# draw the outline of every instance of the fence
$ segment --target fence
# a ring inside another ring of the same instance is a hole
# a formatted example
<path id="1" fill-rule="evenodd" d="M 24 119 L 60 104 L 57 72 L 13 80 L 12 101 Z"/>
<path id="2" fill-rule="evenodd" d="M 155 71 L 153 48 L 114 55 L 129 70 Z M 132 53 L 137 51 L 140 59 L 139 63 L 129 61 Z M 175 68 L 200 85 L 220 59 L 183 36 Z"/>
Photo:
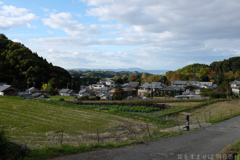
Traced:
<path id="1" fill-rule="evenodd" d="M 112 143 L 118 143 L 138 141 L 140 140 L 155 139 L 167 137 L 182 134 L 183 130 L 183 125 L 184 127 L 186 122 L 184 117 L 168 116 L 163 117 L 159 116 L 158 118 L 164 119 L 168 121 L 166 124 L 159 124 L 157 125 L 147 124 L 140 126 L 135 127 L 127 126 L 126 128 L 106 129 L 96 129 L 96 132 L 90 133 L 69 134 L 64 132 L 64 130 L 55 132 L 53 132 L 51 136 L 34 137 L 18 139 L 13 139 L 10 141 L 17 143 L 25 143 L 29 148 L 36 147 L 40 147 L 45 145 L 50 146 L 58 146 L 63 144 L 67 144 L 75 146 L 79 146 L 79 143 L 83 143 L 87 145 L 97 143 L 101 144 Z M 195 129 L 194 124 L 200 125 L 206 121 L 198 116 L 198 122 L 195 117 L 191 117 L 190 122 L 190 126 L 192 125 Z M 153 116 L 150 113 L 149 116 Z"/>

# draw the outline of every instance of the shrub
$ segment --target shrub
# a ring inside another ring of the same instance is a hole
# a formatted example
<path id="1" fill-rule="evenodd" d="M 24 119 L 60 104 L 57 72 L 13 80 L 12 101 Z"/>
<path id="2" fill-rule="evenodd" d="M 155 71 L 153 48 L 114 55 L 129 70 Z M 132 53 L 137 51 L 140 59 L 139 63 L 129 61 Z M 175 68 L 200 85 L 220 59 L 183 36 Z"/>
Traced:
<path id="1" fill-rule="evenodd" d="M 5 135 L 5 133 L 2 129 L 0 132 L 0 158 L 1 160 L 4 159 L 2 160 L 9 159 L 20 159 L 24 157 L 25 157 L 26 153 L 26 150 L 24 150 L 19 146 L 15 144 L 10 142 Z"/>
<path id="2" fill-rule="evenodd" d="M 79 101 L 84 100 L 89 100 L 89 96 L 84 96 L 79 98 L 76 100 L 81 100 Z"/>

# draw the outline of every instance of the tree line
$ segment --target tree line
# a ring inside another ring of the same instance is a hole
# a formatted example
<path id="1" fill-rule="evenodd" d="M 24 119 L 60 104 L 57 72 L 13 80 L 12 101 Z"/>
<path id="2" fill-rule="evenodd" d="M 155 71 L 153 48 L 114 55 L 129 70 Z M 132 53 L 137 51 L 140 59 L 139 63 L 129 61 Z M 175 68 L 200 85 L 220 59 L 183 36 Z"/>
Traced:
<path id="1" fill-rule="evenodd" d="M 43 57 L 38 56 L 38 54 L 33 52 L 22 44 L 17 42 L 14 42 L 8 39 L 4 34 L 0 34 L 0 82 L 6 82 L 10 85 L 12 85 L 17 88 L 21 90 L 25 90 L 28 86 L 30 87 L 35 85 L 37 88 L 41 88 L 43 84 L 51 82 L 54 83 L 53 89 L 65 87 L 67 83 L 71 81 L 71 76 L 66 70 L 62 68 L 57 66 L 53 66 L 52 63 L 48 63 Z"/>

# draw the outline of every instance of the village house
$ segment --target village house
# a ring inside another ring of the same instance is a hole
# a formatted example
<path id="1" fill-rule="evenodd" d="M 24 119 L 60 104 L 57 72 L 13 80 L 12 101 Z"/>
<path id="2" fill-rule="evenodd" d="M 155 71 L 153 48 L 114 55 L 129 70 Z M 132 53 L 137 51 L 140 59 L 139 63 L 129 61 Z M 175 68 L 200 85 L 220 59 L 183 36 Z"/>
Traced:
<path id="1" fill-rule="evenodd" d="M 0 90 L 0 95 L 16 96 L 18 95 L 18 89 L 15 88 L 10 85 L 6 85 L 6 83 L 2 84 L 1 83 Z"/>
<path id="2" fill-rule="evenodd" d="M 78 97 L 88 96 L 89 98 L 91 95 L 91 93 L 86 90 L 87 89 L 83 89 L 79 91 Z"/>
<path id="3" fill-rule="evenodd" d="M 116 91 L 116 89 L 112 88 L 114 89 L 109 90 L 108 93 L 110 96 L 113 96 Z"/>
<path id="4" fill-rule="evenodd" d="M 186 86 L 190 85 L 190 82 L 188 81 L 172 81 L 171 84 L 173 86 Z"/>
<path id="5" fill-rule="evenodd" d="M 112 98 L 108 93 L 97 93 L 96 96 L 100 97 L 101 100 L 108 100 Z"/>
<path id="6" fill-rule="evenodd" d="M 234 81 L 232 82 L 230 87 L 231 87 L 233 93 L 239 95 L 240 81 Z"/>
<path id="7" fill-rule="evenodd" d="M 30 88 L 25 91 L 29 94 L 40 93 L 41 93 L 45 95 L 47 95 L 47 92 L 45 91 L 38 90 L 37 88 L 33 87 Z"/>
<path id="8" fill-rule="evenodd" d="M 162 84 L 161 82 L 151 82 L 153 83 L 148 84 L 150 83 L 145 83 L 141 86 L 139 86 L 138 93 L 139 96 L 143 96 L 147 94 L 151 94 L 151 90 L 153 90 L 153 92 L 161 89 L 162 87 L 163 89 Z"/>
<path id="9" fill-rule="evenodd" d="M 176 91 L 177 92 L 181 91 L 184 92 L 185 90 L 185 88 L 181 86 L 169 86 L 161 88 L 160 87 L 159 91 L 164 91 L 166 93 L 167 92 L 168 93 Z"/>
<path id="10" fill-rule="evenodd" d="M 107 79 L 105 82 L 107 87 L 115 87 L 116 86 L 115 81 L 114 81 L 111 79 Z"/>
<path id="11" fill-rule="evenodd" d="M 61 89 L 59 92 L 60 95 L 63 96 L 72 96 L 77 95 L 72 91 L 74 90 L 68 89 Z"/>
<path id="12" fill-rule="evenodd" d="M 123 88 L 123 93 L 125 97 L 130 96 L 137 96 L 137 90 L 131 86 L 126 86 L 128 87 Z"/>

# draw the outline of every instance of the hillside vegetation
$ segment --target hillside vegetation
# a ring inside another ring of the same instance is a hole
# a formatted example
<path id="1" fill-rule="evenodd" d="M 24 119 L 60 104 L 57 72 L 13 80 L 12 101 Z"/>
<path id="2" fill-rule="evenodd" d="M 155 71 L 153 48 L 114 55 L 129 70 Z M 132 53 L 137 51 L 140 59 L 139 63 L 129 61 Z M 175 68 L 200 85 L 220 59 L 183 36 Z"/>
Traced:
<path id="1" fill-rule="evenodd" d="M 66 86 L 67 82 L 70 81 L 71 76 L 66 70 L 58 66 L 54 66 L 41 57 L 39 57 L 37 53 L 33 53 L 30 49 L 24 46 L 23 44 L 9 40 L 4 34 L 0 34 L 0 82 L 5 82 L 16 87 L 20 89 L 26 89 L 27 85 L 27 80 L 29 83 L 29 87 L 33 85 L 34 80 L 37 88 L 41 88 L 42 84 L 47 83 L 51 80 L 57 79 L 58 83 L 55 87 L 61 88 L 64 84 Z"/>
<path id="2" fill-rule="evenodd" d="M 209 67 L 209 66 L 205 64 L 201 64 L 195 63 L 196 64 L 188 65 L 182 68 L 175 71 L 175 72 L 182 73 L 199 73 L 200 69 L 203 68 Z"/>
<path id="3" fill-rule="evenodd" d="M 196 63 L 194 64 L 188 65 L 175 71 L 175 72 L 180 73 L 199 73 L 201 69 L 201 68 L 205 68 L 209 67 L 215 71 L 217 73 L 224 73 L 229 72 L 231 71 L 235 73 L 236 72 L 240 69 L 240 57 L 231 57 L 233 58 L 225 59 L 222 61 L 215 61 L 210 64 L 211 65 L 201 64 Z"/>

